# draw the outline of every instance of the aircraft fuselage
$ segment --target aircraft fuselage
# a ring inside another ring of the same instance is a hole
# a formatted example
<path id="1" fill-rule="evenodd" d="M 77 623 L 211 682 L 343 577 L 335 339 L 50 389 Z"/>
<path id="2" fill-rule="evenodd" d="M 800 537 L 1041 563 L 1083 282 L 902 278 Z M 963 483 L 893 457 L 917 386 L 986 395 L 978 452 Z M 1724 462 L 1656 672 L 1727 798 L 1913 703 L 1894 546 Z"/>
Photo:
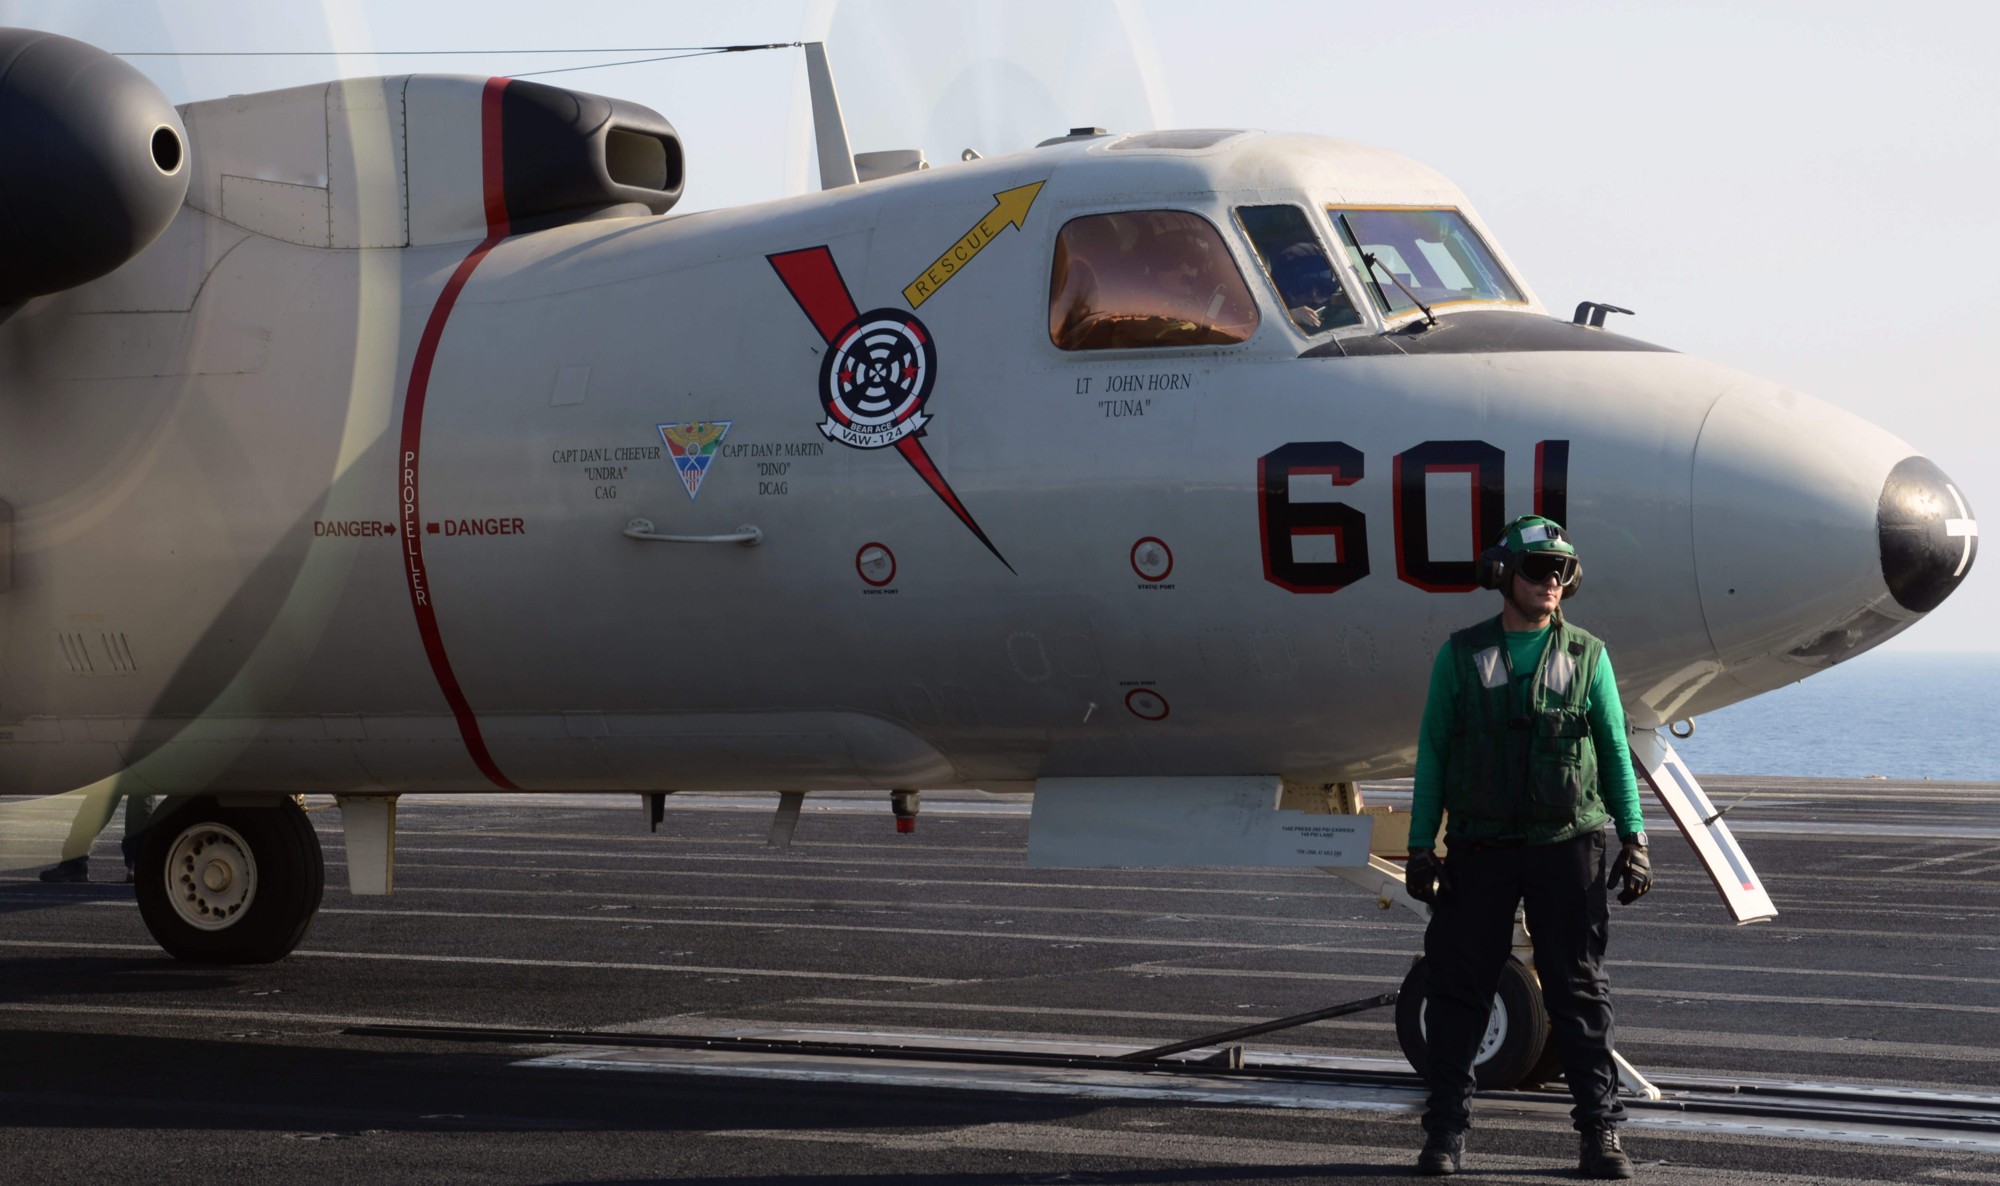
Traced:
<path id="1" fill-rule="evenodd" d="M 154 791 L 623 790 L 1027 785 L 1050 776 L 1265 773 L 1327 781 L 1408 773 L 1430 657 L 1447 635 L 1498 608 L 1467 576 L 1494 523 L 1538 509 L 1567 523 L 1586 562 L 1585 590 L 1568 612 L 1609 641 L 1634 722 L 1657 726 L 1801 677 L 1914 621 L 1885 589 L 1874 517 L 1885 479 L 1914 449 L 1853 417 L 1710 362 L 1547 318 L 1538 302 L 1462 310 L 1380 352 L 1333 348 L 1289 319 L 1234 215 L 1248 204 L 1450 207 L 1477 218 L 1449 182 L 1398 157 L 1316 138 L 1243 135 L 1209 151 L 1113 151 L 1116 142 L 1073 143 L 724 212 L 596 220 L 515 234 L 502 219 L 443 242 L 341 248 L 285 241 L 271 207 L 187 208 L 146 254 L 100 282 L 33 303 L 0 326 L 0 494 L 15 513 L 10 590 L 0 596 L 0 794 L 52 794 L 121 772 Z M 1257 329 L 1241 344 L 1063 351 L 1050 338 L 1051 252 L 1068 219 L 1133 209 L 1187 211 L 1218 229 L 1257 302 Z M 841 323 L 874 309 L 929 348 L 920 426 L 856 431 L 827 403 L 824 364 L 871 365 Z M 759 531 L 757 546 L 631 539 L 634 519 L 667 536 Z M 1418 321 L 1369 307 L 1355 332 L 1379 344 Z M 1035 186 L 1018 222 L 993 222 L 997 199 Z"/>

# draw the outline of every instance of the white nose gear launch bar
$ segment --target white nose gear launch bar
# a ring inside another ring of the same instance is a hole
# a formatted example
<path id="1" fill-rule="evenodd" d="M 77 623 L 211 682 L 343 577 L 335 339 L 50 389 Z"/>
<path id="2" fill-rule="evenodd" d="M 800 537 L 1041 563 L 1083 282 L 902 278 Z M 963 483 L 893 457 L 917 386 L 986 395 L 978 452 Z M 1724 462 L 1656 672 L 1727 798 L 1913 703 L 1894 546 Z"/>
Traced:
<path id="1" fill-rule="evenodd" d="M 1701 860 L 1738 925 L 1771 920 L 1778 913 L 1765 888 L 1718 812 L 1661 730 L 1634 729 L 1630 735 L 1630 747 L 1634 763 Z"/>

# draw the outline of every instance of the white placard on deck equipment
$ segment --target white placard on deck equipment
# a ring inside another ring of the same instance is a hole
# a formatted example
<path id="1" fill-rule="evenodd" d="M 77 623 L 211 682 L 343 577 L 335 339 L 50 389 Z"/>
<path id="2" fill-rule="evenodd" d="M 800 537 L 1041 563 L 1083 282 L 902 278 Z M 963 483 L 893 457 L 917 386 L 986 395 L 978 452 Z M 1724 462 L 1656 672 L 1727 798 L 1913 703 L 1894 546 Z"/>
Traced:
<path id="1" fill-rule="evenodd" d="M 1282 784 L 1277 775 L 1157 778 L 1053 778 L 1037 780 L 1031 817 L 1028 859 L 1029 867 L 1072 868 L 1164 867 L 1330 867 L 1366 865 L 1373 819 L 1366 815 L 1334 815 L 1278 810 Z"/>

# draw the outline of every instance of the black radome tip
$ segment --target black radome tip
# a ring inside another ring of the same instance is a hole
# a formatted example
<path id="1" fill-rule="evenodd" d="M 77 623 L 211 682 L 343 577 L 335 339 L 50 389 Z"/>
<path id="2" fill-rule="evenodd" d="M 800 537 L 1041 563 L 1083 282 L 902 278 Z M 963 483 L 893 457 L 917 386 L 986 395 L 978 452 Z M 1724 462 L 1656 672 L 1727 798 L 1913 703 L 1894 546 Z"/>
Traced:
<path id="1" fill-rule="evenodd" d="M 1978 549 L 1977 522 L 1961 490 L 1929 459 L 1915 455 L 1897 464 L 1886 481 L 1878 505 L 1878 533 L 1883 576 L 1897 603 L 1911 612 L 1927 613 L 1943 602 L 1969 574 Z"/>

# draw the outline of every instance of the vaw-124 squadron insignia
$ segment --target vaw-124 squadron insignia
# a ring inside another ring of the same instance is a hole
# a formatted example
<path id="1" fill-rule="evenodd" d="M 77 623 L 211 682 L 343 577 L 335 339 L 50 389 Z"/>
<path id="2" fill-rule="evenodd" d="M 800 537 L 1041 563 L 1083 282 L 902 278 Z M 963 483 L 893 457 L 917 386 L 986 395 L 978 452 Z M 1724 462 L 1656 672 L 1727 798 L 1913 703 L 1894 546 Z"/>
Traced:
<path id="1" fill-rule="evenodd" d="M 691 500 L 696 499 L 707 470 L 734 421 L 696 421 L 673 424 L 660 424 L 658 428 Z"/>
<path id="2" fill-rule="evenodd" d="M 887 446 L 921 431 L 928 418 L 922 410 L 937 376 L 937 351 L 933 341 L 918 318 L 889 307 L 860 315 L 839 336 L 822 362 L 819 397 L 828 417 L 820 429 L 827 437 L 864 450 Z"/>
<path id="3" fill-rule="evenodd" d="M 830 348 L 820 368 L 820 401 L 828 417 L 819 428 L 829 438 L 859 449 L 896 448 L 955 515 L 1012 572 L 1013 568 L 976 523 L 922 446 L 921 437 L 930 418 L 923 411 L 937 376 L 937 348 L 929 332 L 915 316 L 889 307 L 859 314 L 828 247 L 820 246 L 768 256 L 769 262 Z"/>

